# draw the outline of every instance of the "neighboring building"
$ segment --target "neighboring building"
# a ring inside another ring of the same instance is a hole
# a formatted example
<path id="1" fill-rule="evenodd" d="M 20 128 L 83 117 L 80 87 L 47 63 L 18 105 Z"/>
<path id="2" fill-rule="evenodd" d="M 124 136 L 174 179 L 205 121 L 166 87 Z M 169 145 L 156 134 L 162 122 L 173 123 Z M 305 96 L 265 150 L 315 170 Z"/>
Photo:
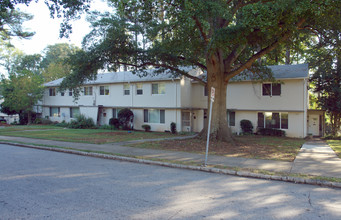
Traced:
<path id="1" fill-rule="evenodd" d="M 179 131 L 189 131 L 198 132 L 202 130 L 206 119 L 207 107 L 207 92 L 203 85 L 184 77 L 172 78 L 170 74 L 150 75 L 141 78 L 129 72 L 121 72 L 117 73 L 99 74 L 96 80 L 85 83 L 79 100 L 75 102 L 71 91 L 58 92 L 58 87 L 63 79 L 60 79 L 44 84 L 46 88 L 42 102 L 42 115 L 54 121 L 64 121 L 68 122 L 80 114 L 93 118 L 98 125 L 108 124 L 109 119 L 116 116 L 121 108 L 130 108 L 134 114 L 134 128 L 140 130 L 143 124 L 149 124 L 152 131 L 169 131 L 171 122 L 175 122 Z M 294 65 L 270 66 L 276 79 L 281 80 L 281 84 L 252 82 L 251 80 L 231 81 L 227 89 L 227 112 L 230 127 L 234 133 L 241 133 L 239 124 L 240 120 L 247 119 L 251 121 L 255 129 L 259 127 L 269 127 L 285 130 L 288 137 L 305 137 L 310 133 L 314 135 L 323 135 L 323 123 L 324 118 L 319 116 L 315 124 L 308 121 L 308 74 L 308 64 Z M 198 75 L 202 72 L 195 70 L 189 70 L 189 74 Z M 308 132 L 308 126 L 318 126 L 318 129 L 309 127 Z M 312 111 L 311 116 L 315 118 L 316 114 Z"/>
<path id="2" fill-rule="evenodd" d="M 8 115 L 4 113 L 0 112 L 0 119 L 5 119 L 7 124 L 10 124 L 15 122 L 19 123 L 19 116 L 18 114 L 12 115 Z M 0 101 L 0 104 L 3 103 L 4 100 L 2 98 Z"/>

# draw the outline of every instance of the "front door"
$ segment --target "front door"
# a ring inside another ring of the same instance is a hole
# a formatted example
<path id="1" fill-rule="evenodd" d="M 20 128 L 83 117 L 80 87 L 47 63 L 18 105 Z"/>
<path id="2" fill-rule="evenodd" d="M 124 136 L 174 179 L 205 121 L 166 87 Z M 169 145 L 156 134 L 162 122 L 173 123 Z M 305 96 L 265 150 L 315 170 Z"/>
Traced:
<path id="1" fill-rule="evenodd" d="M 321 135 L 319 133 L 319 115 L 309 115 L 308 132 L 308 134 L 312 134 L 313 136 L 317 136 Z"/>
<path id="2" fill-rule="evenodd" d="M 191 130 L 191 119 L 190 112 L 182 112 L 182 131 L 186 132 L 190 132 Z"/>

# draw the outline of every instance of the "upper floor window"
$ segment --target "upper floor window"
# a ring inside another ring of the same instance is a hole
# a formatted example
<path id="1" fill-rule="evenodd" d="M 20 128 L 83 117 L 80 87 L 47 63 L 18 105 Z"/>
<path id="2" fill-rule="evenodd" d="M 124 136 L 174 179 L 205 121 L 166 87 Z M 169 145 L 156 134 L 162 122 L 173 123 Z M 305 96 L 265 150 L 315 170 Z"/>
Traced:
<path id="1" fill-rule="evenodd" d="M 54 88 L 49 88 L 49 96 L 56 96 L 56 89 Z"/>
<path id="2" fill-rule="evenodd" d="M 100 95 L 109 95 L 109 86 L 100 86 Z"/>
<path id="3" fill-rule="evenodd" d="M 65 95 L 65 92 L 63 91 L 60 92 L 62 97 L 63 96 Z"/>
<path id="4" fill-rule="evenodd" d="M 130 85 L 129 84 L 125 84 L 123 85 L 124 95 L 130 95 Z"/>
<path id="5" fill-rule="evenodd" d="M 72 96 L 72 89 L 69 89 L 69 96 Z"/>
<path id="6" fill-rule="evenodd" d="M 137 85 L 136 83 L 136 94 L 138 95 L 142 95 L 143 93 L 143 84 L 142 83 L 138 83 Z"/>
<path id="7" fill-rule="evenodd" d="M 91 96 L 89 95 L 93 95 L 93 88 L 91 87 L 84 87 L 84 95 Z"/>
<path id="8" fill-rule="evenodd" d="M 277 83 L 263 83 L 262 88 L 262 95 L 265 96 L 280 96 L 281 94 L 281 84 Z"/>
<path id="9" fill-rule="evenodd" d="M 165 94 L 165 83 L 153 83 L 152 86 L 152 94 Z"/>

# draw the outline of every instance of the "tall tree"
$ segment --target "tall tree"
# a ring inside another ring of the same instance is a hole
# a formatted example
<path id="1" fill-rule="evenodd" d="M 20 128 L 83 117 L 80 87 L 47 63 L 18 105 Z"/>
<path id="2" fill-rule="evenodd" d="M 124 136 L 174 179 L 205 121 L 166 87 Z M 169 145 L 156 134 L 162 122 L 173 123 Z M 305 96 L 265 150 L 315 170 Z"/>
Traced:
<path id="1" fill-rule="evenodd" d="M 213 110 L 211 137 L 220 140 L 231 140 L 231 133 L 228 128 L 226 117 L 226 94 L 229 81 L 235 76 L 249 70 L 256 72 L 262 69 L 256 61 L 280 46 L 288 43 L 295 34 L 307 32 L 320 19 L 326 19 L 329 10 L 340 10 L 340 1 L 324 0 L 219 0 L 190 0 L 186 1 L 174 0 L 110 0 L 117 9 L 116 15 L 105 14 L 101 16 L 97 14 L 91 18 L 93 22 L 93 31 L 85 38 L 84 47 L 85 51 L 75 55 L 73 73 L 62 83 L 64 87 L 77 86 L 87 78 L 94 78 L 98 69 L 103 67 L 116 69 L 121 65 L 126 65 L 136 68 L 141 71 L 151 67 L 157 68 L 158 72 L 170 71 L 178 75 L 182 75 L 198 81 L 203 84 L 216 89 L 216 95 Z M 182 66 L 191 66 L 200 68 L 207 73 L 206 79 L 190 75 L 181 69 Z M 142 36 L 145 41 L 141 42 Z"/>
<path id="2" fill-rule="evenodd" d="M 39 54 L 31 55 L 16 54 L 10 59 L 8 59 L 9 64 L 6 65 L 8 70 L 8 78 L 3 77 L 1 81 L 1 94 L 4 101 L 1 105 L 1 111 L 7 114 L 27 114 L 29 124 L 31 121 L 31 115 L 33 110 L 33 106 L 42 98 L 43 93 L 43 82 L 39 66 L 41 58 Z"/>
<path id="3" fill-rule="evenodd" d="M 28 122 L 31 123 L 31 115 L 33 110 L 33 106 L 37 104 L 37 101 L 41 99 L 43 94 L 42 77 L 29 71 L 24 71 L 19 74 L 11 74 L 9 79 L 3 78 L 1 82 L 2 94 L 4 101 L 1 105 L 1 111 L 8 114 L 16 114 L 14 113 L 23 114 L 28 114 Z"/>
<path id="4" fill-rule="evenodd" d="M 78 47 L 64 43 L 58 43 L 60 44 L 51 45 L 47 46 L 45 50 L 44 51 L 44 57 L 42 60 L 41 65 L 44 82 L 48 82 L 51 81 L 67 76 L 71 71 L 71 67 L 66 62 L 67 59 L 79 49 Z"/>
<path id="5" fill-rule="evenodd" d="M 24 31 L 21 25 L 23 21 L 31 18 L 31 16 L 27 14 L 21 12 L 15 9 L 15 6 L 19 4 L 24 4 L 28 6 L 33 1 L 39 1 L 37 0 L 0 0 L 0 37 L 6 36 L 7 37 L 15 36 L 24 37 L 28 37 L 32 35 L 32 33 Z M 43 0 L 49 9 L 51 17 L 63 17 L 63 21 L 61 25 L 60 36 L 68 36 L 72 31 L 72 27 L 69 21 L 72 19 L 78 19 L 80 14 L 85 12 L 89 10 L 91 0 Z"/>
<path id="6" fill-rule="evenodd" d="M 314 90 L 317 94 L 317 102 L 322 109 L 326 110 L 330 117 L 332 128 L 332 134 L 335 135 L 340 131 L 341 125 L 341 11 L 339 10 L 333 12 L 329 20 L 320 20 L 315 30 L 317 35 L 316 41 L 312 41 L 311 48 L 308 52 L 310 55 L 308 60 L 314 72 L 311 78 L 311 80 L 314 86 Z"/>

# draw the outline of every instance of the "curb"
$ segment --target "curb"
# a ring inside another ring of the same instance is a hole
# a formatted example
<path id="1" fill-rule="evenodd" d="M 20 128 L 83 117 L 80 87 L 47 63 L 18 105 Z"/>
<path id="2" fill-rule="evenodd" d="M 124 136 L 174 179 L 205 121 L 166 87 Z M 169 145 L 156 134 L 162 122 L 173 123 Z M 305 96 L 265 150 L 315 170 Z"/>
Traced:
<path id="1" fill-rule="evenodd" d="M 288 176 L 270 175 L 255 173 L 244 171 L 239 171 L 209 167 L 198 166 L 177 164 L 165 162 L 134 158 L 135 157 L 120 156 L 105 154 L 90 152 L 83 152 L 85 151 L 67 149 L 41 146 L 37 146 L 26 144 L 13 143 L 5 142 L 0 141 L 0 144 L 4 144 L 16 146 L 36 149 L 53 151 L 57 152 L 73 154 L 77 155 L 94 157 L 98 158 L 115 160 L 153 165 L 163 166 L 166 167 L 184 169 L 207 172 L 226 175 L 232 175 L 236 176 L 252 178 L 270 180 L 281 181 L 293 183 L 298 184 L 304 184 L 315 185 L 324 187 L 328 187 L 337 188 L 341 189 L 341 182 L 333 182 L 315 179 L 304 179 L 304 178 Z"/>

